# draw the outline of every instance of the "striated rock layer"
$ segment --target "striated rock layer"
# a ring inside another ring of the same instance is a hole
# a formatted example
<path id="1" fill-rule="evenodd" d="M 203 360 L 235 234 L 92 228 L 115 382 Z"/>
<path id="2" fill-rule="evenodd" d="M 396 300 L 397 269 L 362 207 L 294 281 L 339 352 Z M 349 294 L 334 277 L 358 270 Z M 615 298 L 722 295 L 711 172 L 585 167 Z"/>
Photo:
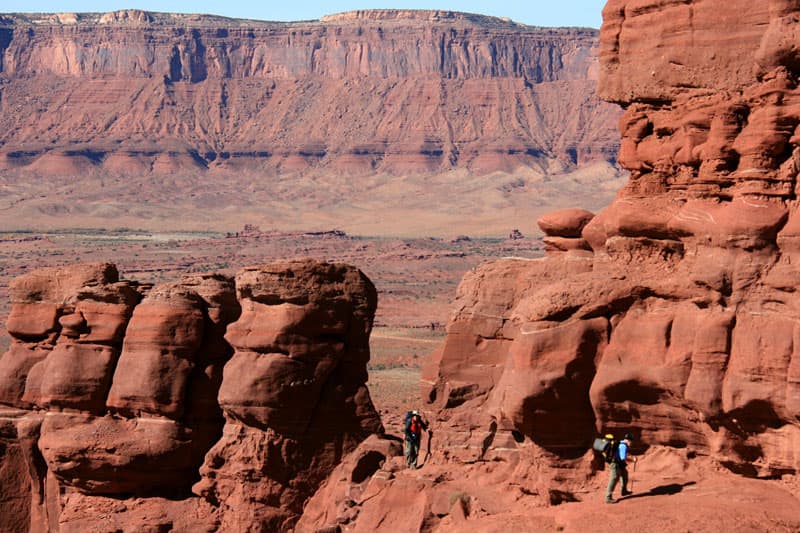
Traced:
<path id="1" fill-rule="evenodd" d="M 442 11 L 383 11 L 350 12 L 316 21 L 286 23 L 127 11 L 102 14 L 4 15 L 0 20 L 0 182 L 9 186 L 9 209 L 56 218 L 67 213 L 94 221 L 128 215 L 142 224 L 177 207 L 220 210 L 193 229 L 221 219 L 231 230 L 253 220 L 228 221 L 224 207 L 231 202 L 250 207 L 254 218 L 260 202 L 298 202 L 310 195 L 309 214 L 331 201 L 348 202 L 364 187 L 378 189 L 393 176 L 419 176 L 415 183 L 434 196 L 426 178 L 456 172 L 451 188 L 462 182 L 465 195 L 473 189 L 468 176 L 515 175 L 508 186 L 519 191 L 549 175 L 558 175 L 594 163 L 605 163 L 594 171 L 615 188 L 613 164 L 619 141 L 614 128 L 619 110 L 596 97 L 598 31 L 587 28 L 540 29 L 490 17 Z M 287 176 L 324 176 L 322 183 Z M 191 224 L 171 214 L 172 225 Z M 492 187 L 507 196 L 504 182 Z M 212 180 L 217 197 L 207 193 Z M 364 176 L 384 176 L 377 183 Z M 557 190 L 537 191 L 543 197 Z"/>
<path id="2" fill-rule="evenodd" d="M 298 260 L 245 269 L 233 279 L 215 274 L 187 275 L 180 281 L 152 287 L 120 280 L 114 264 L 96 264 L 38 270 L 17 279 L 11 286 L 12 308 L 7 325 L 13 344 L 0 360 L 1 530 L 77 531 L 137 528 L 196 530 L 276 531 L 289 529 L 298 518 L 304 503 L 343 456 L 369 435 L 383 430 L 366 388 L 369 335 L 377 302 L 376 290 L 360 271 L 345 265 Z"/>
<path id="3" fill-rule="evenodd" d="M 615 145 L 611 107 L 593 100 L 585 109 L 598 108 L 596 129 L 576 116 L 566 132 L 560 117 L 547 117 L 548 109 L 561 105 L 549 92 L 555 89 L 590 102 L 596 77 L 597 30 L 536 28 L 483 16 L 431 11 L 366 11 L 330 16 L 318 21 L 287 23 L 247 21 L 216 17 L 145 13 L 79 14 L 68 20 L 58 16 L 7 15 L 0 21 L 4 110 L 3 153 L 6 166 L 34 165 L 46 173 L 49 161 L 60 157 L 73 160 L 75 165 L 136 166 L 149 164 L 154 173 L 169 173 L 173 166 L 193 171 L 209 167 L 267 164 L 277 168 L 302 168 L 320 163 L 360 171 L 429 172 L 443 168 L 483 164 L 487 171 L 530 162 L 544 156 L 584 161 L 613 156 Z"/>
<path id="4" fill-rule="evenodd" d="M 651 467 L 674 475 L 702 463 L 748 477 L 772 478 L 796 475 L 800 469 L 800 274 L 800 214 L 797 203 L 800 162 L 800 59 L 795 45 L 800 11 L 797 2 L 775 0 L 758 4 L 717 0 L 610 0 L 605 9 L 601 40 L 601 96 L 622 105 L 620 162 L 632 175 L 613 203 L 597 215 L 576 208 L 541 217 L 548 255 L 541 260 L 506 259 L 481 266 L 464 276 L 444 343 L 423 371 L 423 397 L 435 419 L 433 464 L 424 477 L 397 476 L 395 481 L 375 478 L 365 487 L 349 480 L 350 488 L 380 490 L 380 502 L 402 501 L 403 512 L 360 497 L 351 511 L 315 498 L 301 524 L 309 529 L 339 522 L 358 532 L 377 522 L 397 523 L 404 512 L 416 522 L 410 530 L 493 530 L 492 514 L 508 521 L 518 520 L 530 494 L 545 505 L 582 499 L 584 492 L 602 498 L 590 444 L 597 433 L 635 434 L 635 453 L 646 453 Z M 438 507 L 436 492 L 454 491 L 452 471 L 475 482 L 462 506 Z M 767 520 L 754 528 L 770 530 L 789 526 Z M 413 498 L 400 496 L 409 482 L 417 483 Z M 795 484 L 793 515 L 790 523 L 797 523 Z M 328 495 L 343 489 L 327 487 Z"/>

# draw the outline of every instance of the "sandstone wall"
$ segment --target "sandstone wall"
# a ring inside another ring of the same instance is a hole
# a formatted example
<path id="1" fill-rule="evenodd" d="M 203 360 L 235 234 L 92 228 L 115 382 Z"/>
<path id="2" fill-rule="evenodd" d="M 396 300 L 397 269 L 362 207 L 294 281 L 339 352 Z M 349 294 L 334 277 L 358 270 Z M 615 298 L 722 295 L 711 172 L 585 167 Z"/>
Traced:
<path id="1" fill-rule="evenodd" d="M 596 475 L 604 466 L 590 446 L 597 434 L 635 434 L 633 453 L 642 456 L 634 493 L 621 516 L 604 506 L 581 527 L 619 531 L 636 519 L 629 510 L 650 510 L 638 496 L 656 496 L 676 482 L 640 494 L 642 480 L 707 480 L 727 469 L 733 474 L 759 479 L 758 493 L 779 482 L 796 502 L 800 453 L 800 301 L 798 297 L 798 196 L 800 64 L 795 47 L 800 8 L 797 2 L 777 0 L 758 4 L 717 0 L 612 0 L 607 3 L 601 35 L 601 93 L 624 106 L 620 161 L 632 174 L 614 202 L 596 215 L 579 208 L 556 211 L 539 219 L 548 256 L 534 260 L 508 258 L 479 266 L 462 278 L 444 342 L 423 368 L 422 393 L 433 428 L 433 451 L 421 475 L 409 474 L 388 462 L 366 482 L 354 474 L 357 463 L 387 447 L 375 441 L 365 443 L 339 469 L 338 481 L 332 481 L 311 500 L 299 525 L 302 532 L 343 524 L 357 532 L 385 524 L 410 530 L 498 530 L 518 522 L 520 529 L 561 530 L 564 524 L 540 523 L 543 506 L 603 497 L 606 477 Z M 561 518 L 594 505 L 587 504 L 554 512 Z M 675 528 L 674 505 L 668 504 L 666 529 Z M 741 501 L 720 514 L 736 517 Z M 754 513 L 732 520 L 740 528 Z M 785 527 L 763 524 L 757 530 Z"/>
<path id="2" fill-rule="evenodd" d="M 611 205 L 596 216 L 576 209 L 554 213 L 539 220 L 548 250 L 547 258 L 530 262 L 507 260 L 484 266 L 464 278 L 446 342 L 423 377 L 429 401 L 437 409 L 447 440 L 464 445 L 451 454 L 462 459 L 496 453 L 508 440 L 496 445 L 492 440 L 506 432 L 515 436 L 522 454 L 528 441 L 547 452 L 554 466 L 584 455 L 597 432 L 635 433 L 643 448 L 664 446 L 690 457 L 708 456 L 738 473 L 754 476 L 797 472 L 800 467 L 797 443 L 800 438 L 798 323 L 796 239 L 800 112 L 799 65 L 792 43 L 798 12 L 796 2 L 770 1 L 758 5 L 705 0 L 667 2 L 612 0 L 606 5 L 601 36 L 601 95 L 625 106 L 619 162 L 632 173 L 629 182 Z M 481 429 L 492 438 L 473 439 Z"/>
<path id="3" fill-rule="evenodd" d="M 2 493 L 0 500 L 0 530 L 83 531 L 104 528 L 175 528 L 185 530 L 288 530 L 301 514 L 303 504 L 342 457 L 370 434 L 383 431 L 365 385 L 369 335 L 377 301 L 375 288 L 355 267 L 310 261 L 287 261 L 243 270 L 234 278 L 218 275 L 189 275 L 178 281 L 153 287 L 120 280 L 115 265 L 102 264 L 37 270 L 17 279 L 11 286 L 12 310 L 7 323 L 13 344 L 0 360 L 0 425 Z"/>
<path id="4" fill-rule="evenodd" d="M 588 79 L 596 31 L 588 29 L 538 29 L 487 17 L 448 12 L 394 12 L 389 10 L 327 17 L 320 21 L 287 23 L 242 21 L 206 16 L 187 21 L 186 17 L 141 13 L 142 20 L 106 20 L 81 13 L 74 22 L 25 15 L 13 16 L 13 24 L 8 25 L 15 36 L 4 50 L 4 72 L 11 76 L 37 75 L 47 72 L 62 76 L 98 78 L 116 76 L 140 78 L 169 76 L 169 80 L 198 82 L 209 79 L 258 78 L 280 79 L 316 76 L 331 78 L 356 78 L 366 76 L 377 78 L 437 77 L 454 78 L 520 77 L 535 82 Z"/>

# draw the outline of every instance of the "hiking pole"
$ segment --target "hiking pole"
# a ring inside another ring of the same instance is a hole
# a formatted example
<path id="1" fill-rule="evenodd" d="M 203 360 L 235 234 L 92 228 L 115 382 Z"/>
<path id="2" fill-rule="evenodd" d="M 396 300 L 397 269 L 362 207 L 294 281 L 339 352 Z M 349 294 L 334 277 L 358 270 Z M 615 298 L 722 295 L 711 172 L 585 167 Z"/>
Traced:
<path id="1" fill-rule="evenodd" d="M 425 465 L 431 453 L 431 446 L 432 434 L 433 434 L 432 430 L 428 430 L 428 432 L 427 447 L 425 456 L 423 460 L 423 465 Z"/>

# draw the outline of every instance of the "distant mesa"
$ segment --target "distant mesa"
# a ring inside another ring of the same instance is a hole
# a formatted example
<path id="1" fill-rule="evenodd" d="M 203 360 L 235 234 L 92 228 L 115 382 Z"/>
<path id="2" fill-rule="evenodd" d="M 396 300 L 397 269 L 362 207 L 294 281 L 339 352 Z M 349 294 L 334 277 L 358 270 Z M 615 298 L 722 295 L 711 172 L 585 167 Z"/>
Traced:
<path id="1" fill-rule="evenodd" d="M 489 176 L 495 202 L 529 214 L 525 233 L 537 232 L 534 221 L 547 207 L 528 200 L 528 194 L 555 203 L 560 195 L 582 195 L 593 210 L 611 199 L 622 174 L 614 164 L 620 139 L 615 128 L 621 110 L 596 98 L 598 31 L 584 28 L 537 28 L 485 16 L 450 11 L 372 10 L 334 14 L 317 21 L 275 22 L 128 10 L 105 13 L 6 14 L 0 25 L 0 78 L 4 113 L 0 113 L 0 168 L 5 175 L 33 184 L 35 191 L 0 214 L 3 227 L 16 227 L 20 220 L 53 225 L 81 218 L 81 226 L 105 227 L 110 202 L 130 226 L 153 224 L 156 219 L 180 226 L 218 220 L 227 232 L 252 219 L 263 225 L 295 230 L 332 226 L 331 220 L 345 219 L 349 234 L 372 226 L 383 205 L 393 212 L 383 220 L 404 220 L 400 208 L 413 210 L 421 228 L 443 235 L 465 206 L 486 204 L 476 183 Z M 508 230 L 489 211 L 470 209 L 475 226 L 502 236 Z M 52 185 L 66 176 L 73 185 L 55 195 Z M 55 203 L 65 207 L 72 217 L 51 218 Z M 585 186 L 588 180 L 606 184 L 602 194 Z M 308 221 L 308 226 L 285 228 L 290 219 Z M 302 216 L 289 216 L 287 205 L 293 205 Z M 409 200 L 401 204 L 390 200 L 399 194 Z M 198 217 L 183 217 L 187 209 Z M 577 172 L 579 178 L 560 179 Z"/>

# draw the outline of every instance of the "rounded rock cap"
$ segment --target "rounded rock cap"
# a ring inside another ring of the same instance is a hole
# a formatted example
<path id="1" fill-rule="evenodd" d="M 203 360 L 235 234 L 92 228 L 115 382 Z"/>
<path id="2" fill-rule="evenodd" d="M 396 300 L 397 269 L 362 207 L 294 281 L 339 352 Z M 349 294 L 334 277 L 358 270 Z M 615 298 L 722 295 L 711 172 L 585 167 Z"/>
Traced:
<path id="1" fill-rule="evenodd" d="M 584 209 L 574 208 L 570 208 L 548 213 L 539 218 L 537 223 L 546 236 L 572 238 L 579 238 L 583 229 L 594 217 L 593 213 Z"/>

